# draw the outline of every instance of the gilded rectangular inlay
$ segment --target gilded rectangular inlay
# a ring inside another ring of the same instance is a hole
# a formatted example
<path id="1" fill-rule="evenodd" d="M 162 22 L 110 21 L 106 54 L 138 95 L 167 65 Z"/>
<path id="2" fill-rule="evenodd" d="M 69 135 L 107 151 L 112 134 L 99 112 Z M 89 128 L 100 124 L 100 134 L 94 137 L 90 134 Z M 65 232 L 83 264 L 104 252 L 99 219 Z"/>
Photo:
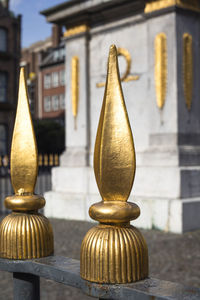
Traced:
<path id="1" fill-rule="evenodd" d="M 82 24 L 84 25 L 81 25 L 70 28 L 64 32 L 64 37 L 68 37 L 82 33 L 83 33 L 89 30 L 89 26 L 86 25 L 86 24 Z"/>
<path id="2" fill-rule="evenodd" d="M 192 36 L 188 33 L 184 33 L 183 36 L 183 76 L 184 92 L 186 105 L 189 111 L 191 108 L 192 102 L 193 82 L 193 57 Z"/>
<path id="3" fill-rule="evenodd" d="M 155 41 L 155 79 L 156 95 L 157 105 L 160 109 L 163 108 L 165 101 L 167 85 L 167 38 L 165 33 L 161 33 L 156 36 Z"/>
<path id="4" fill-rule="evenodd" d="M 198 0 L 160 0 L 155 0 L 147 2 L 145 8 L 145 13 L 150 13 L 154 11 L 160 10 L 168 7 L 177 5 L 178 6 L 183 8 L 200 12 L 200 4 Z"/>
<path id="5" fill-rule="evenodd" d="M 72 58 L 71 65 L 71 85 L 72 103 L 72 113 L 74 117 L 74 121 L 76 121 L 76 119 L 78 111 L 79 92 L 79 59 L 77 56 L 73 56 Z M 75 130 L 76 128 L 76 122 L 75 124 Z"/>

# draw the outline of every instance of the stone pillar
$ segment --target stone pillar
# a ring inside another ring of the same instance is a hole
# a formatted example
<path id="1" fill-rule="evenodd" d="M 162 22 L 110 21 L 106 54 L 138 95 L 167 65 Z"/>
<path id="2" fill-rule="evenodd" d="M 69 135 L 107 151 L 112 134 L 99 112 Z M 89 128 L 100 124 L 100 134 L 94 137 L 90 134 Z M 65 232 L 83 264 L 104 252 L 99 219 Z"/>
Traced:
<path id="1" fill-rule="evenodd" d="M 61 166 L 53 169 L 52 176 L 53 190 L 47 193 L 48 203 L 47 214 L 56 217 L 85 219 L 86 214 L 85 205 L 87 190 L 87 178 L 89 155 L 89 144 L 90 140 L 89 131 L 90 118 L 89 113 L 89 66 L 88 68 L 89 60 L 88 40 L 89 34 L 89 27 L 85 24 L 74 27 L 68 29 L 65 34 L 66 50 L 66 93 L 65 97 L 66 103 L 66 129 L 65 127 L 66 137 L 65 142 L 66 148 L 65 152 L 61 155 Z M 54 199 L 57 199 L 57 206 L 55 207 Z M 71 210 L 68 209 L 70 206 Z"/>
<path id="2" fill-rule="evenodd" d="M 147 99 L 151 99 L 151 107 L 149 107 L 149 146 L 147 150 L 137 155 L 138 163 L 135 192 L 142 204 L 141 210 L 148 221 L 149 227 L 175 232 L 183 232 L 200 228 L 199 213 L 200 215 L 200 190 L 199 186 L 200 178 L 200 120 L 199 116 L 200 108 L 199 98 L 200 92 L 199 80 L 200 74 L 199 42 L 200 24 L 198 11 L 188 10 L 186 6 L 182 8 L 170 6 L 159 10 L 154 9 L 147 14 L 149 66 L 148 70 L 150 86 Z M 139 218 L 136 225 L 144 226 L 144 218 Z M 156 70 L 156 59 L 160 60 L 161 70 Z M 159 91 L 162 104 L 158 103 Z M 161 5 L 165 1 L 158 1 Z M 157 98 L 157 104 L 153 103 Z M 151 1 L 152 5 L 156 1 Z"/>
<path id="3" fill-rule="evenodd" d="M 66 94 L 67 102 L 67 122 L 66 151 L 61 158 L 61 167 L 53 170 L 53 191 L 44 196 L 47 198 L 46 215 L 50 216 L 82 219 L 86 220 L 88 216 L 87 211 L 90 204 L 100 200 L 92 169 L 93 153 L 98 121 L 103 97 L 108 49 L 111 44 L 116 44 L 125 62 L 120 67 L 121 80 L 128 65 L 128 71 L 126 78 L 122 80 L 122 85 L 126 104 L 135 142 L 137 167 L 135 181 L 130 201 L 137 201 L 141 209 L 141 217 L 132 223 L 142 228 L 155 228 L 179 233 L 200 228 L 200 114 L 200 104 L 199 100 L 200 90 L 199 78 L 200 66 L 199 48 L 200 40 L 200 6 L 199 1 L 172 0 L 147 0 L 146 5 L 141 1 L 118 0 L 98 1 L 91 1 L 87 0 L 80 4 L 71 1 L 66 4 L 65 11 L 61 5 L 59 14 L 50 10 L 44 12 L 48 20 L 65 24 L 73 22 L 80 24 L 80 20 L 89 18 L 90 30 L 89 38 L 87 38 L 87 26 L 83 25 L 72 28 L 68 31 L 66 39 L 67 54 L 66 65 L 67 71 Z M 77 129 L 74 129 L 74 118 L 72 114 L 71 99 L 71 60 L 74 55 L 80 58 L 80 74 L 79 100 L 77 120 Z M 66 209 L 55 207 L 54 198 L 66 204 Z"/>
<path id="4" fill-rule="evenodd" d="M 83 24 L 83 28 L 80 26 L 73 29 L 69 29 L 66 33 L 66 82 L 66 150 L 61 159 L 62 166 L 73 167 L 83 167 L 88 165 L 89 130 L 89 83 L 88 78 L 89 74 L 88 61 L 89 57 L 88 48 L 88 27 Z M 76 116 L 74 115 L 73 108 L 73 98 L 77 96 L 77 103 Z M 73 66 L 73 59 L 76 59 L 76 66 Z M 77 91 L 72 89 L 74 84 L 74 89 L 78 88 Z M 77 73 L 73 78 L 73 72 Z M 84 32 L 80 31 L 84 29 Z M 76 68 L 76 70 L 72 69 Z"/>

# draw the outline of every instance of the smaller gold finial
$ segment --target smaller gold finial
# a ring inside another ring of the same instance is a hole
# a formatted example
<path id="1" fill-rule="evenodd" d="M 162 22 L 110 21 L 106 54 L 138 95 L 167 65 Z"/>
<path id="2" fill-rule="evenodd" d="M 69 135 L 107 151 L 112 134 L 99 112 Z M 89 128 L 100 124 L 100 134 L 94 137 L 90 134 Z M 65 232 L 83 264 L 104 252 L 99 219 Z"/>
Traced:
<path id="1" fill-rule="evenodd" d="M 136 165 L 135 162 L 135 152 L 132 134 L 127 113 L 120 81 L 116 46 L 112 45 L 109 53 L 107 77 L 105 91 L 99 123 L 97 133 L 94 154 L 94 170 L 97 183 L 102 199 L 102 201 L 91 206 L 89 211 L 90 217 L 100 222 L 100 224 L 89 231 L 86 235 L 82 243 L 81 250 L 81 255 L 80 272 L 83 279 L 100 283 L 125 283 L 132 282 L 146 278 L 148 275 L 148 252 L 146 244 L 140 232 L 134 227 L 130 225 L 130 220 L 136 219 L 140 213 L 139 207 L 135 204 L 127 201 L 131 191 L 135 174 Z"/>
<path id="2" fill-rule="evenodd" d="M 18 95 L 19 99 L 17 109 L 14 129 L 12 141 L 11 152 L 11 179 L 13 187 L 15 194 L 18 194 L 18 191 L 22 189 L 22 185 L 25 194 L 33 193 L 35 186 L 38 168 L 38 157 L 35 136 L 32 122 L 30 112 L 28 99 L 27 88 L 25 82 L 25 77 L 24 70 L 22 67 L 20 74 L 20 78 L 19 91 Z"/>
<path id="3" fill-rule="evenodd" d="M 45 206 L 45 199 L 41 196 L 34 194 L 34 190 L 38 171 L 38 157 L 35 136 L 30 111 L 23 67 L 20 72 L 18 103 L 11 149 L 11 179 L 15 195 L 7 197 L 5 200 L 5 204 L 6 208 L 13 210 L 13 213 L 4 218 L 0 225 L 0 257 L 12 259 L 29 259 L 47 256 L 53 253 L 53 233 L 51 225 L 47 218 L 37 212 L 37 210 Z"/>

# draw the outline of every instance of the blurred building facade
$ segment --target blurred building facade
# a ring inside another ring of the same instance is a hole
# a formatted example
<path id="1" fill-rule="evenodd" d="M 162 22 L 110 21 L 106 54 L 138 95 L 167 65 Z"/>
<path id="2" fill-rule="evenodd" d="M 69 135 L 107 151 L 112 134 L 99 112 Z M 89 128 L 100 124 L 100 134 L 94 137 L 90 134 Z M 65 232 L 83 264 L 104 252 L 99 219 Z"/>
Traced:
<path id="1" fill-rule="evenodd" d="M 27 48 L 22 49 L 20 66 L 25 68 L 26 75 L 29 95 L 31 112 L 33 117 L 37 119 L 39 115 L 39 105 L 38 101 L 39 97 L 38 98 L 39 90 L 39 66 L 43 58 L 51 51 L 52 47 L 52 40 L 50 36 L 49 38 L 45 39 L 45 40 L 34 43 Z"/>
<path id="2" fill-rule="evenodd" d="M 21 16 L 15 16 L 9 9 L 9 1 L 1 0 L 0 3 L 0 155 L 7 154 L 10 147 L 14 122 L 17 99 L 18 85 L 18 77 L 20 56 L 21 44 Z"/>
<path id="3" fill-rule="evenodd" d="M 31 112 L 34 119 L 53 119 L 64 120 L 64 72 L 64 45 L 61 43 L 62 31 L 60 26 L 54 25 L 52 27 L 52 36 L 43 41 L 39 41 L 22 50 L 21 65 L 25 67 L 30 101 Z"/>
<path id="4" fill-rule="evenodd" d="M 65 64 L 64 66 L 65 58 L 65 48 L 63 44 L 61 44 L 56 47 L 52 49 L 52 50 L 42 62 L 40 65 L 40 79 L 41 83 L 39 93 L 39 97 L 41 97 L 40 104 L 41 102 L 40 114 L 40 118 L 45 119 L 53 118 L 64 122 L 65 97 Z"/>

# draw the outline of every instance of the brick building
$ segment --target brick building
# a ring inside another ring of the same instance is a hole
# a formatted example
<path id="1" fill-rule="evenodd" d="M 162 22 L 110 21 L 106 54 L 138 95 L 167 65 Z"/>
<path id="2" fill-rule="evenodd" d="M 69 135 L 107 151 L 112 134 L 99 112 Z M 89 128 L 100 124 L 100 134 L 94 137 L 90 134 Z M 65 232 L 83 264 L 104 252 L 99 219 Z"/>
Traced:
<path id="1" fill-rule="evenodd" d="M 40 91 L 41 99 L 41 106 L 40 110 L 42 119 L 52 118 L 57 119 L 64 122 L 65 97 L 65 67 L 64 63 L 65 59 L 65 48 L 63 44 L 60 45 L 53 49 L 49 55 L 43 60 L 40 66 L 41 78 L 41 93 Z"/>
<path id="2" fill-rule="evenodd" d="M 21 61 L 20 65 L 24 67 L 25 67 L 27 82 L 29 96 L 30 102 L 30 106 L 33 118 L 37 119 L 38 117 L 39 119 L 39 90 L 40 86 L 39 77 L 39 66 L 43 58 L 51 51 L 52 47 L 52 38 L 50 37 L 46 39 L 32 44 L 27 48 L 23 48 L 22 50 L 21 57 Z"/>
<path id="3" fill-rule="evenodd" d="M 15 16 L 9 9 L 9 0 L 1 0 L 0 3 L 0 155 L 8 153 L 10 147 L 14 122 L 17 99 L 18 85 L 19 64 L 20 58 L 20 51 L 21 39 L 20 35 L 21 31 L 21 16 Z"/>
<path id="4" fill-rule="evenodd" d="M 59 25 L 52 25 L 52 36 L 43 41 L 39 41 L 22 50 L 21 65 L 25 67 L 29 94 L 31 111 L 34 119 L 55 118 L 62 119 L 64 118 L 64 55 L 65 57 L 64 47 L 61 43 L 62 29 Z"/>

